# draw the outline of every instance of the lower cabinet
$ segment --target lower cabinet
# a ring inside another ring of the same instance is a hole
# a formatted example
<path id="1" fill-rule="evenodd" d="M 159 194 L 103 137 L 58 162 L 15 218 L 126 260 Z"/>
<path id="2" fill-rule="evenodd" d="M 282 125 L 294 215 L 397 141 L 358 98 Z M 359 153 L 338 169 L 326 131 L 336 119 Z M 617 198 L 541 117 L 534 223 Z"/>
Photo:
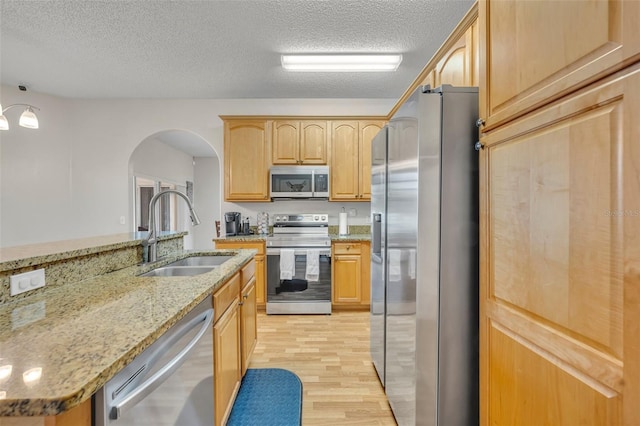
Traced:
<path id="1" fill-rule="evenodd" d="M 241 292 L 242 296 L 240 304 L 241 341 L 242 355 L 242 362 L 241 366 L 242 372 L 242 377 L 246 373 L 251 355 L 257 343 L 257 320 L 256 289 L 255 285 L 256 279 L 254 275 Z"/>
<path id="2" fill-rule="evenodd" d="M 225 424 L 229 416 L 242 379 L 248 367 L 250 358 L 257 341 L 256 275 L 257 267 L 256 260 L 251 260 L 223 286 L 213 295 L 214 313 L 214 361 L 215 422 L 216 426 Z"/>
<path id="3" fill-rule="evenodd" d="M 255 286 L 256 290 L 256 300 L 257 306 L 264 309 L 266 305 L 266 276 L 265 241 L 250 242 L 223 240 L 218 240 L 214 242 L 217 249 L 253 249 L 258 252 L 254 258 L 256 264 L 255 271 L 256 282 Z"/>
<path id="4" fill-rule="evenodd" d="M 241 360 L 241 367 L 243 377 L 248 367 L 249 361 L 257 342 L 257 317 L 256 288 L 258 265 L 255 259 L 244 265 L 240 273 L 241 279 L 240 304 Z"/>
<path id="5" fill-rule="evenodd" d="M 213 331 L 214 335 L 214 400 L 215 422 L 216 426 L 225 424 L 231 411 L 235 397 L 239 389 L 241 378 L 240 314 L 239 310 L 238 293 L 236 288 L 235 297 L 223 313 L 219 316 L 215 313 L 216 320 Z M 214 309 L 225 309 L 215 307 L 216 303 L 215 296 L 221 294 L 224 298 L 229 291 L 233 280 L 239 278 L 239 274 L 237 274 L 214 295 Z"/>
<path id="6" fill-rule="evenodd" d="M 333 252 L 332 268 L 332 303 L 335 308 L 355 309 L 368 309 L 370 304 L 370 244 L 366 242 L 338 242 L 333 243 L 332 254 Z"/>

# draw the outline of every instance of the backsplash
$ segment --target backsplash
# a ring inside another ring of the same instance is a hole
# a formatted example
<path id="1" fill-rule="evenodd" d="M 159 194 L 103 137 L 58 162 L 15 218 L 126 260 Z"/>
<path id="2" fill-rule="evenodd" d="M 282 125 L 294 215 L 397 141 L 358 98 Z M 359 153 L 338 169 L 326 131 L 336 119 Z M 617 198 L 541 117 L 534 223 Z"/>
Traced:
<path id="1" fill-rule="evenodd" d="M 332 225 L 336 227 L 335 233 L 337 233 L 339 213 L 343 211 L 351 213 L 348 217 L 348 224 L 350 227 L 357 226 L 370 226 L 370 202 L 332 202 L 321 200 L 280 200 L 268 203 L 236 203 L 222 202 L 222 216 L 226 212 L 240 212 L 243 219 L 248 217 L 252 227 L 257 225 L 257 216 L 259 212 L 265 212 L 269 214 L 269 224 L 273 226 L 273 217 L 277 214 L 287 213 L 291 214 L 300 213 L 325 213 L 329 215 L 330 233 Z M 221 221 L 221 235 L 224 235 L 224 217 L 214 219 Z M 349 233 L 355 233 L 353 229 Z"/>

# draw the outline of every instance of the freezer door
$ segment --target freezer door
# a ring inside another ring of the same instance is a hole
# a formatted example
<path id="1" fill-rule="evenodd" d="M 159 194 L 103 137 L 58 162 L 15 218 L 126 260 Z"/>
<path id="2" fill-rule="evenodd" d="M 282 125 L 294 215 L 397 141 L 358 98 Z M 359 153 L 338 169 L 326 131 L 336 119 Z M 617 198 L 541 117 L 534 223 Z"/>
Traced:
<path id="1" fill-rule="evenodd" d="M 387 207 L 386 274 L 387 278 L 386 299 L 386 345 L 385 390 L 396 419 L 399 425 L 415 425 L 415 390 L 416 270 L 417 201 L 418 155 L 417 145 L 418 135 L 418 121 L 416 113 L 416 104 L 419 100 L 419 94 L 415 93 L 399 110 L 389 124 L 387 195 Z"/>
<path id="2" fill-rule="evenodd" d="M 385 278 L 386 240 L 386 191 L 387 127 L 385 126 L 372 141 L 371 194 L 372 251 L 371 256 L 371 266 L 370 345 L 371 356 L 375 368 L 383 387 L 385 383 L 385 294 L 386 282 Z"/>

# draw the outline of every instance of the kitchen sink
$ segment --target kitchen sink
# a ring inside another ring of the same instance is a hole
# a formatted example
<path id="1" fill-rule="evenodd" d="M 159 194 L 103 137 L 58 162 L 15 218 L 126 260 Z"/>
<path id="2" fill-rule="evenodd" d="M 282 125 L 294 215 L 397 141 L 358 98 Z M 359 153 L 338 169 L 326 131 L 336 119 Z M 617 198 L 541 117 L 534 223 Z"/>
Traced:
<path id="1" fill-rule="evenodd" d="M 217 266 L 234 257 L 235 256 L 220 255 L 222 256 L 210 256 L 194 256 L 185 258 L 171 263 L 167 266 L 207 266 Z"/>
<path id="2" fill-rule="evenodd" d="M 144 277 L 175 277 L 194 276 L 206 273 L 216 268 L 213 266 L 164 266 L 139 275 L 139 276 Z"/>

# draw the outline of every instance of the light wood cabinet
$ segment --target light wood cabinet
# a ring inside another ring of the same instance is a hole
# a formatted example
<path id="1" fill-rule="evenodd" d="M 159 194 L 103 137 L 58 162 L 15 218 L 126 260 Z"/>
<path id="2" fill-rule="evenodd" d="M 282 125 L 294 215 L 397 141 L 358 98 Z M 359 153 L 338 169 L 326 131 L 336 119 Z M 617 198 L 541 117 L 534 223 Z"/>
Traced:
<path id="1" fill-rule="evenodd" d="M 640 64 L 630 65 L 625 60 L 639 51 L 640 41 L 638 26 L 629 23 L 640 15 L 640 2 L 547 2 L 487 1 L 480 3 L 481 67 L 481 100 L 486 116 L 480 158 L 480 425 L 531 424 L 632 425 L 638 422 L 637 406 L 640 396 L 640 301 L 640 128 L 636 122 L 640 112 Z"/>
<path id="2" fill-rule="evenodd" d="M 477 28 L 477 20 L 456 42 L 442 57 L 429 74 L 428 79 L 423 83 L 428 84 L 433 88 L 446 84 L 457 86 L 473 86 L 478 84 L 478 51 Z"/>
<path id="3" fill-rule="evenodd" d="M 242 268 L 240 275 L 241 275 L 242 289 L 240 293 L 241 352 L 242 354 L 242 377 L 246 372 L 250 358 L 257 342 L 257 315 L 255 277 L 256 263 L 254 259 Z"/>
<path id="4" fill-rule="evenodd" d="M 613 71 L 621 68 L 640 52 L 640 30 L 637 23 L 640 12 L 640 2 L 631 0 L 621 1 L 503 1 L 487 0 L 479 3 L 480 44 L 480 57 L 484 62 L 481 86 L 488 89 L 480 92 L 480 114 L 486 123 L 486 131 L 591 83 Z"/>
<path id="5" fill-rule="evenodd" d="M 384 125 L 384 121 L 364 121 L 351 120 L 347 121 L 331 121 L 331 136 L 330 201 L 370 201 L 371 195 L 371 184 L 370 180 L 371 168 L 371 141 Z"/>
<path id="6" fill-rule="evenodd" d="M 221 249 L 253 249 L 258 252 L 254 258 L 256 266 L 255 265 L 256 289 L 256 301 L 258 308 L 264 309 L 266 302 L 265 296 L 266 294 L 266 262 L 265 257 L 266 253 L 265 248 L 266 245 L 264 241 L 250 242 L 243 241 L 217 240 L 215 243 L 215 247 Z"/>
<path id="7" fill-rule="evenodd" d="M 367 243 L 351 242 L 347 243 L 334 243 L 332 250 L 332 302 L 335 307 L 342 308 L 348 308 L 365 309 L 369 307 L 370 301 L 370 245 Z"/>
<path id="8" fill-rule="evenodd" d="M 322 165 L 327 164 L 327 150 L 328 140 L 327 121 L 315 120 L 278 120 L 273 122 L 272 151 L 272 164 L 277 165 Z"/>
<path id="9" fill-rule="evenodd" d="M 224 124 L 224 169 L 225 201 L 270 201 L 269 194 L 269 128 L 267 120 L 226 120 Z"/>
<path id="10" fill-rule="evenodd" d="M 240 318 L 238 297 L 239 291 L 235 286 L 235 298 L 231 299 L 226 307 L 221 303 L 216 306 L 214 293 L 214 309 L 218 318 L 213 327 L 214 355 L 214 397 L 215 425 L 219 426 L 225 424 L 233 406 L 234 399 L 238 392 L 242 375 L 241 366 Z M 240 283 L 239 272 L 232 279 L 215 293 L 224 295 L 218 300 L 225 301 L 230 300 L 227 296 L 231 282 Z M 223 310 L 218 317 L 218 310 Z"/>

